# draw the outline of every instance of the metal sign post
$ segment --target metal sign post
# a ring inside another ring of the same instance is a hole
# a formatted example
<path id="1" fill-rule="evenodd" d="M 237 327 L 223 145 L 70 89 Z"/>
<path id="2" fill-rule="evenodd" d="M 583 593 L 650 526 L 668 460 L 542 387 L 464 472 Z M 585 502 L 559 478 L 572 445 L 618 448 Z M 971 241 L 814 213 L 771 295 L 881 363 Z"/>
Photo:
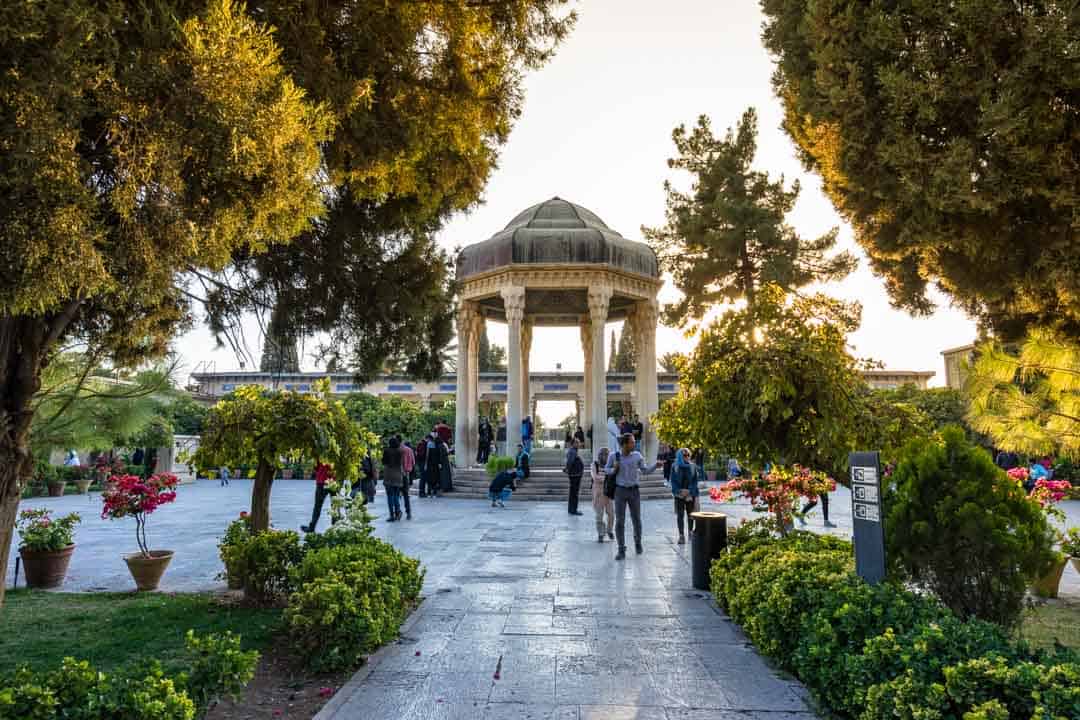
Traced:
<path id="1" fill-rule="evenodd" d="M 884 516 L 882 504 L 880 457 L 878 452 L 856 452 L 849 455 L 852 502 L 852 513 L 854 530 L 853 537 L 855 548 L 857 574 L 872 585 L 885 579 Z"/>

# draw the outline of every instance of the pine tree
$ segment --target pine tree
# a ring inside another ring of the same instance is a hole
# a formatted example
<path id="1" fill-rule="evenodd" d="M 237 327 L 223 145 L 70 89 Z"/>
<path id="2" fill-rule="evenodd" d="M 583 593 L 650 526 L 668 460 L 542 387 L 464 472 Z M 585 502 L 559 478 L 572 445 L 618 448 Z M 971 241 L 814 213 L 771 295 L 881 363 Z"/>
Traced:
<path id="1" fill-rule="evenodd" d="M 892 302 L 918 315 L 934 311 L 929 288 L 938 287 L 1003 340 L 1021 339 L 1030 326 L 1060 327 L 1072 339 L 1080 338 L 1080 274 L 1077 263 L 1080 208 L 1080 105 L 1077 101 L 1077 5 L 1048 0 L 1017 2 L 866 2 L 862 0 L 763 0 L 763 42 L 777 62 L 772 84 L 785 109 L 784 128 L 796 144 L 805 167 L 820 174 L 824 191 L 854 231 L 855 239 L 867 253 L 872 270 L 883 277 Z"/>
<path id="2" fill-rule="evenodd" d="M 300 365 L 297 339 L 288 328 L 283 326 L 281 312 L 275 307 L 269 325 L 265 334 L 263 347 L 259 366 L 261 372 L 279 374 L 300 372 Z"/>
<path id="3" fill-rule="evenodd" d="M 1031 332 L 1016 353 L 996 343 L 982 347 L 965 380 L 965 391 L 970 400 L 968 417 L 974 429 L 990 436 L 995 446 L 1001 449 L 1039 455 L 1057 452 L 1073 457 L 1080 453 L 1080 344 L 1059 334 L 1040 329 Z"/>
<path id="4" fill-rule="evenodd" d="M 622 373 L 631 373 L 636 371 L 636 348 L 632 333 L 628 332 L 629 327 L 629 323 L 624 323 L 620 332 L 618 351 L 614 356 L 614 371 Z"/>
<path id="5" fill-rule="evenodd" d="M 665 319 L 680 326 L 701 318 L 713 304 L 743 299 L 753 307 L 759 287 L 771 283 L 788 292 L 811 283 L 843 278 L 856 266 L 856 259 L 847 252 L 826 256 L 836 243 L 838 228 L 810 241 L 802 238 L 784 220 L 796 203 L 801 188 L 797 180 L 786 190 L 783 177 L 773 183 L 767 173 L 751 169 L 756 152 L 757 116 L 753 107 L 744 112 L 736 130 L 729 129 L 723 139 L 714 137 L 708 117 L 701 116 L 696 127 L 689 131 L 683 125 L 675 129 L 673 137 L 679 156 L 668 161 L 670 168 L 688 171 L 693 177 L 690 193 L 677 192 L 669 181 L 664 185 L 667 196 L 667 224 L 659 229 L 642 228 L 673 277 L 676 287 L 685 295 L 681 301 L 665 309 Z"/>
<path id="6" fill-rule="evenodd" d="M 488 337 L 486 323 L 484 323 L 479 343 L 478 359 L 479 372 L 506 372 L 506 350 L 501 346 L 491 344 Z"/>
<path id="7" fill-rule="evenodd" d="M 610 352 L 608 360 L 608 365 L 607 372 L 611 373 L 616 371 L 616 365 L 618 358 L 619 347 L 614 329 L 611 331 Z"/>

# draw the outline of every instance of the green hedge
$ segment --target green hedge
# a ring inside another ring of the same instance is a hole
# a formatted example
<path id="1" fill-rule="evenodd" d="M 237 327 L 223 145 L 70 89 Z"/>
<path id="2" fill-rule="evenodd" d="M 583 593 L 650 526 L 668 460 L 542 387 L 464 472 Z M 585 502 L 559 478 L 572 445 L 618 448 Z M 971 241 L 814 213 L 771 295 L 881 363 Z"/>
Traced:
<path id="1" fill-rule="evenodd" d="M 1073 652 L 1039 653 L 1013 642 L 999 626 L 975 619 L 962 620 L 932 597 L 915 594 L 891 584 L 868 585 L 854 574 L 851 543 L 799 531 L 782 540 L 769 537 L 757 529 L 733 534 L 731 550 L 712 564 L 712 590 L 719 601 L 759 649 L 802 680 L 830 709 L 842 717 L 876 720 L 899 718 L 963 718 L 967 720 L 1080 718 L 1080 656 Z"/>
<path id="2" fill-rule="evenodd" d="M 240 650 L 240 638 L 230 633 L 200 637 L 189 631 L 186 644 L 190 670 L 174 678 L 167 677 L 156 660 L 146 659 L 120 672 L 106 673 L 96 670 L 87 662 L 67 657 L 56 671 L 38 672 L 23 668 L 0 678 L 0 720 L 191 720 L 202 716 L 213 703 L 225 696 L 236 697 L 253 677 L 259 652 Z"/>
<path id="3" fill-rule="evenodd" d="M 516 458 L 509 456 L 502 456 L 494 455 L 489 458 L 485 467 L 487 473 L 489 477 L 494 478 L 498 473 L 508 469 L 513 469 L 516 465 Z"/>
<path id="4" fill-rule="evenodd" d="M 364 655 L 395 638 L 406 616 L 418 599 L 423 580 L 419 561 L 406 556 L 387 543 L 373 537 L 364 537 L 351 544 L 324 547 L 308 553 L 293 573 L 293 583 L 298 589 L 290 598 L 284 618 L 294 645 L 315 671 L 332 671 L 355 667 L 363 661 Z"/>
<path id="5" fill-rule="evenodd" d="M 244 518 L 231 523 L 221 544 L 223 562 L 231 562 L 230 572 L 239 572 L 244 579 L 246 594 L 263 603 L 287 603 L 284 618 L 291 643 L 312 669 L 321 672 L 358 667 L 367 653 L 395 638 L 408 613 L 418 600 L 424 576 L 419 561 L 404 555 L 389 544 L 371 536 L 370 524 L 341 524 L 322 534 L 308 533 L 303 540 L 293 531 L 269 530 L 253 535 L 246 534 Z"/>

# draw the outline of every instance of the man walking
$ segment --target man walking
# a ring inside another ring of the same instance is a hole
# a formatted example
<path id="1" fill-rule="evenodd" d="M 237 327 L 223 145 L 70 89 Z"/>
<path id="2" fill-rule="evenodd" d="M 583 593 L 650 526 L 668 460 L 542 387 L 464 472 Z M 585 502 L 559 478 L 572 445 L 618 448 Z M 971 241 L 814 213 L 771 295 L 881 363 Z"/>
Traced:
<path id="1" fill-rule="evenodd" d="M 625 559 L 625 517 L 628 504 L 634 529 L 635 549 L 638 554 L 643 553 L 641 522 L 640 476 L 655 471 L 659 463 L 647 466 L 643 457 L 635 448 L 635 441 L 632 433 L 624 433 L 620 440 L 620 450 L 609 457 L 604 474 L 616 473 L 615 509 L 616 517 L 615 528 L 619 549 L 615 559 L 620 561 Z"/>
<path id="2" fill-rule="evenodd" d="M 313 510 L 311 520 L 308 525 L 301 525 L 300 530 L 306 533 L 315 533 L 317 523 L 321 515 L 323 506 L 326 498 L 329 492 L 326 487 L 327 480 L 332 478 L 332 473 L 330 467 L 323 463 L 317 462 L 314 472 L 316 488 Z"/>
<path id="3" fill-rule="evenodd" d="M 580 447 L 576 439 L 571 441 L 566 457 L 565 471 L 569 478 L 568 514 L 579 516 L 583 514 L 578 509 L 578 505 L 581 481 L 584 470 L 584 465 L 579 453 Z"/>

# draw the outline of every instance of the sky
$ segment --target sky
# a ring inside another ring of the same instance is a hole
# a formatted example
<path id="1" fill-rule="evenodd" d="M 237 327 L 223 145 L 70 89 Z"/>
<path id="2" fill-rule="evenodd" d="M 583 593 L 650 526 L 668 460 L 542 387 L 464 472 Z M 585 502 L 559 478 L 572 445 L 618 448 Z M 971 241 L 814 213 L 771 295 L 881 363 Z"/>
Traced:
<path id="1" fill-rule="evenodd" d="M 449 221 L 438 239 L 449 250 L 484 240 L 500 230 L 522 210 L 555 195 L 588 208 L 625 237 L 641 241 L 641 227 L 664 224 L 665 178 L 684 188 L 689 180 L 669 170 L 665 161 L 675 152 L 670 133 L 679 124 L 693 125 L 700 114 L 708 114 L 717 135 L 736 123 L 747 107 L 756 107 L 759 120 L 757 168 L 802 183 L 802 196 L 788 220 L 801 236 L 815 237 L 839 225 L 839 248 L 854 251 L 860 259 L 860 267 L 843 281 L 824 288 L 829 294 L 863 303 L 863 326 L 848 338 L 857 357 L 876 359 L 890 369 L 936 371 L 930 385 L 944 385 L 942 350 L 972 342 L 976 324 L 938 295 L 939 309 L 932 317 L 916 318 L 891 308 L 881 280 L 869 271 L 865 256 L 821 189 L 820 178 L 801 169 L 792 141 L 781 129 L 782 108 L 769 83 L 773 64 L 759 37 L 763 19 L 756 0 L 585 0 L 574 3 L 579 23 L 548 65 L 526 77 L 524 109 L 489 181 L 480 206 Z M 535 329 L 529 365 L 533 371 L 584 368 L 577 327 Z M 175 346 L 188 373 L 209 366 L 220 372 L 240 366 L 231 349 L 217 349 L 203 326 L 183 336 Z M 676 329 L 660 327 L 657 338 L 657 353 L 689 350 L 693 344 Z M 551 425 L 566 415 L 571 405 L 545 402 L 538 412 Z M 506 345 L 506 325 L 490 322 L 487 330 L 493 343 Z M 257 358 L 261 343 L 254 322 L 248 332 L 251 355 Z M 659 298 L 669 302 L 678 295 L 668 281 Z M 317 369 L 309 358 L 304 369 Z"/>

